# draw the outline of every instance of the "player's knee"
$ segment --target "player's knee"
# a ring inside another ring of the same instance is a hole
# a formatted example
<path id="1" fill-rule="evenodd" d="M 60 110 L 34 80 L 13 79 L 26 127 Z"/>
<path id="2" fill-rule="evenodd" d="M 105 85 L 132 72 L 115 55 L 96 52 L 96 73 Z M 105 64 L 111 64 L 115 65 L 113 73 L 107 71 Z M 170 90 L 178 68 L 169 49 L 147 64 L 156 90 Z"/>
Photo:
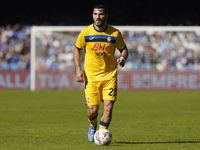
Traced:
<path id="1" fill-rule="evenodd" d="M 89 112 L 91 116 L 96 116 L 98 113 L 98 107 L 92 106 L 90 107 L 89 108 Z"/>

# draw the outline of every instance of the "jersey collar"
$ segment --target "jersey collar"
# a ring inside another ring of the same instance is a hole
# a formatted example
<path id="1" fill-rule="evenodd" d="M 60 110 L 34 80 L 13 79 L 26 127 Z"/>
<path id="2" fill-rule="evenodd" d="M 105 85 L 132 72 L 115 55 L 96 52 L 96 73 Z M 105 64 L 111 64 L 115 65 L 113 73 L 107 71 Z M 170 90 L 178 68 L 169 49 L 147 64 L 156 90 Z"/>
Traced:
<path id="1" fill-rule="evenodd" d="M 108 24 L 107 24 L 105 29 L 102 31 L 97 30 L 95 27 L 94 22 L 93 25 L 94 29 L 98 32 L 102 32 L 106 31 L 106 30 L 108 26 Z"/>

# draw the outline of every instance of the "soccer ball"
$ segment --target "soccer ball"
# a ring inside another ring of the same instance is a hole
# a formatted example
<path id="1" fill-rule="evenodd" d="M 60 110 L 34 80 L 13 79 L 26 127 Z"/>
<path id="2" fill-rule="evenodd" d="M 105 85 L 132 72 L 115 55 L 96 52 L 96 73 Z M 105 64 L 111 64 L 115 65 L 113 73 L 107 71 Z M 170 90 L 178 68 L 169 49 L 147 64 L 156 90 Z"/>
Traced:
<path id="1" fill-rule="evenodd" d="M 111 143 L 112 139 L 112 135 L 110 131 L 106 129 L 100 129 L 96 131 L 94 137 L 94 143 L 98 145 L 109 145 Z"/>

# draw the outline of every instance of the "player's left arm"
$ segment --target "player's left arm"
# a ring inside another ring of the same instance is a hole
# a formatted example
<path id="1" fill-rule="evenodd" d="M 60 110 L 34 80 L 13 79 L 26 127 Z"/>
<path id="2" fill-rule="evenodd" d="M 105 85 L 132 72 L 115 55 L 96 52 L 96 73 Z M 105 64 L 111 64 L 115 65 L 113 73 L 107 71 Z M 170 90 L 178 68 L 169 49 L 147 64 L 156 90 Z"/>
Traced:
<path id="1" fill-rule="evenodd" d="M 119 50 L 121 54 L 120 58 L 117 59 L 117 63 L 118 63 L 120 67 L 124 67 L 125 65 L 125 61 L 127 60 L 128 56 L 128 50 L 126 46 L 123 50 Z"/>
<path id="2" fill-rule="evenodd" d="M 128 50 L 124 41 L 121 33 L 119 32 L 117 37 L 116 44 L 117 49 L 119 50 L 121 54 L 120 58 L 117 59 L 117 64 L 118 62 L 119 66 L 124 67 L 125 65 L 125 61 L 127 60 L 128 56 Z"/>

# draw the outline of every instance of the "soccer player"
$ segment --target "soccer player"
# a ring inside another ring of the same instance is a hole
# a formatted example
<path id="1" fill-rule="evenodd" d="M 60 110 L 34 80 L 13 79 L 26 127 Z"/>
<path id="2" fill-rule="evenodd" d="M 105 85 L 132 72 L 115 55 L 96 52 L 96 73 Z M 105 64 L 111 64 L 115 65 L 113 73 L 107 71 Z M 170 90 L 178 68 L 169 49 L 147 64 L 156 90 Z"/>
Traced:
<path id="1" fill-rule="evenodd" d="M 85 82 L 85 91 L 86 103 L 88 107 L 87 114 L 90 124 L 88 132 L 88 138 L 91 143 L 94 139 L 94 134 L 97 128 L 97 119 L 100 101 L 104 102 L 104 110 L 101 118 L 99 124 L 99 129 L 107 129 L 111 121 L 113 107 L 116 100 L 117 92 L 117 72 L 118 64 L 120 67 L 124 67 L 126 59 L 128 58 L 128 51 L 125 43 L 119 30 L 116 29 L 107 23 L 108 15 L 108 11 L 106 6 L 101 4 L 93 6 L 93 19 L 94 23 L 83 29 L 79 35 L 75 44 L 74 51 L 74 59 L 76 70 L 76 78 L 77 82 Z M 82 70 L 81 65 L 81 55 L 80 51 L 85 48 L 85 58 L 84 71 Z M 122 57 L 115 59 L 114 52 L 116 48 L 120 51 Z"/>

